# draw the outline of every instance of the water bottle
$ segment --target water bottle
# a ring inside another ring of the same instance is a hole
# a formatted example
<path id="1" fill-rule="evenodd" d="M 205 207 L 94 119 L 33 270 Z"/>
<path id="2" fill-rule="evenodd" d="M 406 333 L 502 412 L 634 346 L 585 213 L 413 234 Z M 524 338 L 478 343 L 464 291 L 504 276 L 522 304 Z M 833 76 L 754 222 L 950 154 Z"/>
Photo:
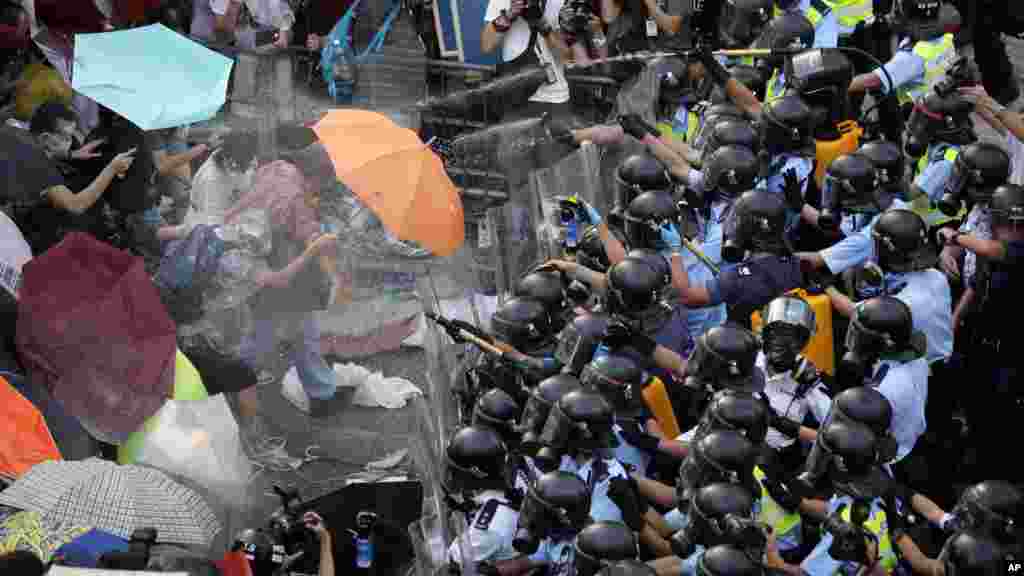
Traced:
<path id="1" fill-rule="evenodd" d="M 357 514 L 356 521 L 356 567 L 363 569 L 367 569 L 372 566 L 374 554 L 374 547 L 371 538 L 372 530 L 376 520 L 376 513 L 366 511 L 362 511 Z"/>

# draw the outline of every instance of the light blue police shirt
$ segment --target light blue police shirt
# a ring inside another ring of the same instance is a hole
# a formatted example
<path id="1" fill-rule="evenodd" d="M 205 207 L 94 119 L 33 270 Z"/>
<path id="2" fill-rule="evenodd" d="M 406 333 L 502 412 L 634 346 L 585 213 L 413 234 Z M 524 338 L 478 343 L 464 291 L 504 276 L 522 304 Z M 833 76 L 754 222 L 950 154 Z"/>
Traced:
<path id="1" fill-rule="evenodd" d="M 716 201 L 711 204 L 709 218 L 705 219 L 703 211 L 699 211 L 697 216 L 698 232 L 693 242 L 717 267 L 722 268 L 721 248 L 723 240 L 723 224 L 731 203 L 723 201 Z M 687 328 L 692 341 L 708 330 L 725 323 L 727 315 L 726 305 L 721 304 L 714 306 L 688 309 Z M 684 248 L 682 252 L 684 264 L 690 285 L 703 286 L 714 277 L 714 272 L 690 251 Z"/>
<path id="2" fill-rule="evenodd" d="M 647 470 L 651 460 L 650 454 L 628 443 L 621 435 L 622 428 L 619 424 L 615 424 L 613 428 L 614 433 L 619 442 L 619 446 L 614 449 L 614 456 L 616 460 L 622 464 L 630 466 L 641 474 L 645 474 Z"/>
<path id="3" fill-rule="evenodd" d="M 920 358 L 904 363 L 888 360 L 880 361 L 869 384 L 877 389 L 889 402 L 892 408 L 892 421 L 891 428 L 892 434 L 897 443 L 897 455 L 891 463 L 899 462 L 910 453 L 919 437 L 924 434 L 926 427 L 925 409 L 927 400 L 929 367 L 926 358 Z"/>
<path id="4" fill-rule="evenodd" d="M 576 475 L 591 487 L 591 500 L 590 517 L 596 522 L 607 521 L 622 522 L 623 518 L 621 510 L 608 496 L 611 479 L 616 477 L 628 479 L 628 475 L 621 463 L 613 459 L 602 459 L 604 471 L 599 477 L 594 477 L 594 468 L 595 460 L 591 459 L 579 466 Z"/>
<path id="5" fill-rule="evenodd" d="M 905 286 L 891 295 L 907 304 L 911 311 L 914 329 L 924 334 L 927 339 L 926 359 L 929 364 L 949 358 L 953 351 L 954 336 L 952 328 L 952 295 L 946 276 L 935 268 L 907 273 L 887 274 L 887 283 L 891 286 L 893 282 L 902 282 Z"/>
<path id="6" fill-rule="evenodd" d="M 680 576 L 696 576 L 698 573 L 698 568 L 699 562 L 706 549 L 703 545 L 697 544 L 694 549 L 694 553 L 683 559 L 680 568 Z"/>
<path id="7" fill-rule="evenodd" d="M 914 43 L 909 38 L 900 42 L 897 52 L 884 66 L 898 89 L 909 84 L 919 82 L 924 79 L 926 71 L 925 60 L 913 52 Z M 891 90 L 885 73 L 879 69 L 872 72 L 881 80 L 881 88 L 883 92 L 887 93 Z"/>
<path id="8" fill-rule="evenodd" d="M 547 567 L 546 575 L 551 576 L 575 576 L 574 538 L 567 535 L 556 539 L 549 538 L 542 541 L 537 551 L 528 558 L 532 561 L 545 563 Z"/>
<path id="9" fill-rule="evenodd" d="M 815 37 L 813 45 L 814 48 L 834 48 L 838 46 L 838 39 L 840 34 L 847 35 L 852 33 L 852 29 L 848 30 L 844 30 L 839 24 L 837 16 L 834 11 L 831 10 L 820 19 L 815 28 Z M 810 0 L 802 0 L 797 8 L 802 14 L 806 14 L 811 6 Z"/>
<path id="10" fill-rule="evenodd" d="M 850 268 L 875 259 L 874 244 L 871 234 L 874 225 L 881 213 L 873 216 L 868 224 L 854 233 L 850 234 L 834 245 L 819 252 L 829 270 L 833 274 L 839 274 Z M 889 209 L 910 209 L 910 205 L 898 199 L 894 199 Z"/>
<path id="11" fill-rule="evenodd" d="M 804 573 L 813 576 L 831 576 L 837 574 L 856 574 L 860 566 L 855 563 L 843 562 L 834 559 L 830 556 L 828 551 L 834 539 L 831 534 L 823 530 L 821 539 L 817 545 L 803 561 L 800 566 Z M 852 499 L 846 496 L 840 496 L 831 498 L 828 504 L 828 515 L 832 514 L 843 504 L 852 505 Z M 871 516 L 877 514 L 880 509 L 881 500 L 877 499 L 872 502 Z"/>
<path id="12" fill-rule="evenodd" d="M 991 212 L 988 204 L 977 203 L 973 206 L 960 230 L 961 232 L 971 234 L 977 238 L 989 240 L 992 238 L 991 221 Z M 977 268 L 977 253 L 966 249 L 964 254 L 963 277 L 964 285 L 972 285 Z"/>
<path id="13" fill-rule="evenodd" d="M 914 178 L 914 185 L 921 189 L 933 203 L 940 200 L 946 184 L 953 174 L 954 163 L 944 158 L 947 150 L 959 148 L 957 146 L 947 143 L 938 143 L 930 146 L 927 152 L 927 166 Z"/>

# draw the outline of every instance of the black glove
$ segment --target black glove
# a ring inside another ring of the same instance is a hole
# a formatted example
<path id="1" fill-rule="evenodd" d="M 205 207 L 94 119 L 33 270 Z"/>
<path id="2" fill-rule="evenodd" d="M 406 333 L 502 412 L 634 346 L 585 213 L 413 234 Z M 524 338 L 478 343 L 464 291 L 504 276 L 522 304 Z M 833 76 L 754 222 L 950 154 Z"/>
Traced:
<path id="1" fill-rule="evenodd" d="M 725 87 L 731 77 L 730 73 L 726 69 L 723 64 L 716 59 L 709 48 L 705 47 L 698 50 L 697 54 L 708 75 L 716 85 Z"/>
<path id="2" fill-rule="evenodd" d="M 762 484 L 771 497 L 779 506 L 788 511 L 797 511 L 802 498 L 791 490 L 787 484 L 766 477 L 762 482 Z"/>
<path id="3" fill-rule="evenodd" d="M 620 116 L 619 123 L 625 133 L 640 141 L 648 134 L 658 137 L 660 134 L 655 127 L 648 124 L 637 114 L 629 114 Z"/>
<path id="4" fill-rule="evenodd" d="M 614 350 L 631 347 L 643 356 L 649 357 L 652 356 L 657 346 L 656 342 L 648 336 L 634 330 L 625 323 L 617 321 L 613 321 L 608 326 L 602 340 L 605 345 Z"/>
<path id="5" fill-rule="evenodd" d="M 798 213 L 803 209 L 804 202 L 801 183 L 794 169 L 790 168 L 784 172 L 784 198 L 787 206 L 793 211 Z"/>
<path id="6" fill-rule="evenodd" d="M 784 436 L 791 438 L 798 438 L 801 425 L 800 423 L 779 415 L 773 411 L 773 416 L 771 426 Z"/>
<path id="7" fill-rule="evenodd" d="M 653 453 L 657 452 L 660 441 L 657 437 L 635 430 L 630 430 L 623 428 L 620 433 L 622 437 L 628 444 L 646 452 Z"/>
<path id="8" fill-rule="evenodd" d="M 885 498 L 882 503 L 882 507 L 886 514 L 887 530 L 890 541 L 895 544 L 898 539 L 907 532 L 907 523 L 906 519 L 897 509 L 894 498 Z"/>
<path id="9" fill-rule="evenodd" d="M 821 375 L 814 364 L 807 358 L 802 355 L 797 355 L 797 365 L 792 374 L 794 380 L 797 384 L 796 395 L 799 398 L 805 396 L 815 384 L 821 380 Z"/>
<path id="10" fill-rule="evenodd" d="M 622 513 L 623 521 L 629 528 L 635 532 L 641 532 L 645 524 L 640 508 L 637 495 L 632 488 L 628 479 L 619 477 L 611 478 L 609 483 L 608 496 L 611 501 L 617 505 Z"/>

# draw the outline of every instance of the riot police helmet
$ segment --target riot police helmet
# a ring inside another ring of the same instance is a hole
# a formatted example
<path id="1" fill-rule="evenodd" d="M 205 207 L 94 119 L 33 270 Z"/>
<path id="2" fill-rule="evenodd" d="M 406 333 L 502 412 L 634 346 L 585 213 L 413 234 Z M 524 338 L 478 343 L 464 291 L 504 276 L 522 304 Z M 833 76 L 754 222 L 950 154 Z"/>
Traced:
<path id="1" fill-rule="evenodd" d="M 620 314 L 631 318 L 655 305 L 659 300 L 659 296 L 666 285 L 664 274 L 646 261 L 634 258 L 626 258 L 610 268 L 607 277 L 607 302 L 609 310 L 612 314 Z"/>
<path id="2" fill-rule="evenodd" d="M 973 532 L 957 532 L 948 538 L 941 551 L 938 560 L 943 564 L 945 576 L 988 576 L 1002 573 L 1006 570 L 1013 553 L 1004 545 L 994 539 L 988 534 Z"/>
<path id="3" fill-rule="evenodd" d="M 576 316 L 563 328 L 558 337 L 558 344 L 555 351 L 555 357 L 562 365 L 564 371 L 574 375 L 579 375 L 587 363 L 591 361 L 606 331 L 610 319 L 608 315 L 601 313 L 585 312 Z"/>
<path id="4" fill-rule="evenodd" d="M 722 258 L 727 262 L 733 263 L 740 262 L 748 252 L 755 252 L 786 255 L 790 250 L 785 238 L 786 208 L 784 200 L 780 196 L 761 190 L 751 190 L 740 196 L 726 220 L 723 231 Z"/>
<path id="5" fill-rule="evenodd" d="M 645 262 L 654 268 L 663 275 L 666 285 L 671 283 L 672 273 L 671 265 L 666 257 L 660 251 L 649 248 L 635 248 L 626 253 L 627 258 L 633 258 L 641 260 Z"/>
<path id="6" fill-rule="evenodd" d="M 723 42 L 725 48 L 743 49 L 748 48 L 760 35 L 764 27 L 771 19 L 773 4 L 772 0 L 725 0 L 722 5 L 719 21 L 719 37 Z"/>
<path id="7" fill-rule="evenodd" d="M 679 208 L 669 192 L 663 191 L 646 191 L 635 197 L 629 204 L 624 216 L 625 222 L 625 234 L 631 248 L 648 248 L 660 250 L 665 248 L 661 235 L 661 227 L 667 225 L 677 225 L 679 217 Z"/>
<path id="8" fill-rule="evenodd" d="M 774 156 L 785 153 L 799 153 L 808 151 L 813 144 L 814 112 L 799 95 L 788 94 L 766 104 L 763 108 L 760 123 L 762 146 L 770 155 Z"/>
<path id="9" fill-rule="evenodd" d="M 563 397 L 557 404 L 558 408 L 573 424 L 570 436 L 570 446 L 589 449 L 612 448 L 619 446 L 618 440 L 614 433 L 614 409 L 598 392 L 590 392 L 584 389 L 571 392 Z"/>
<path id="10" fill-rule="evenodd" d="M 604 566 L 599 573 L 600 576 L 656 576 L 657 573 L 653 567 L 639 560 L 630 559 L 616 562 Z"/>
<path id="11" fill-rule="evenodd" d="M 889 462 L 896 457 L 898 446 L 892 434 L 892 423 L 893 413 L 892 406 L 885 396 L 874 389 L 864 386 L 857 386 L 844 390 L 833 399 L 832 410 L 829 417 L 847 420 L 865 425 L 877 436 L 880 461 Z"/>
<path id="12" fill-rule="evenodd" d="M 593 359 L 583 370 L 580 382 L 587 388 L 598 391 L 619 415 L 634 414 L 642 409 L 642 391 L 645 380 L 645 372 L 632 358 L 618 354 L 607 354 Z"/>
<path id="13" fill-rule="evenodd" d="M 1002 543 L 1008 544 L 1019 543 L 1024 535 L 1021 528 L 1024 524 L 1024 500 L 1021 490 L 1008 482 L 1000 480 L 991 480 L 976 484 L 965 489 L 953 511 L 955 528 L 961 530 L 977 531 L 990 535 Z"/>
<path id="14" fill-rule="evenodd" d="M 637 154 L 628 157 L 620 163 L 616 170 L 616 181 L 621 186 L 631 189 L 634 196 L 644 191 L 655 190 L 667 190 L 673 185 L 666 167 L 659 160 L 652 156 L 644 154 Z"/>
<path id="15" fill-rule="evenodd" d="M 943 96 L 932 91 L 914 103 L 909 119 L 905 126 L 904 143 L 904 151 L 908 157 L 915 159 L 922 157 L 932 143 L 944 143 L 965 146 L 977 140 L 971 117 L 973 105 L 956 95 Z"/>
<path id="16" fill-rule="evenodd" d="M 861 213 L 875 214 L 884 210 L 892 202 L 883 202 L 880 191 L 878 175 L 873 162 L 865 155 L 858 152 L 837 157 L 827 168 L 822 193 L 822 211 L 819 216 L 819 227 L 829 230 L 837 230 L 842 213 L 856 214 Z"/>
<path id="17" fill-rule="evenodd" d="M 765 572 L 761 565 L 753 560 L 748 552 L 738 547 L 727 544 L 722 544 L 706 549 L 698 560 L 697 572 L 698 576 L 763 576 Z"/>
<path id="18" fill-rule="evenodd" d="M 457 430 L 448 442 L 445 459 L 448 477 L 452 484 L 448 489 L 459 490 L 478 490 L 502 486 L 504 481 L 504 472 L 507 453 L 506 447 L 498 433 L 493 429 L 480 426 L 469 426 Z"/>
<path id="19" fill-rule="evenodd" d="M 953 173 L 946 184 L 939 205 L 943 213 L 949 216 L 956 216 L 965 200 L 973 204 L 987 204 L 998 187 L 1006 183 L 1011 173 L 1011 158 L 1001 147 L 990 143 L 976 142 L 962 148 L 954 161 Z"/>
<path id="20" fill-rule="evenodd" d="M 733 430 L 742 434 L 754 444 L 761 444 L 765 440 L 770 422 L 770 414 L 768 406 L 763 398 L 745 393 L 741 393 L 731 390 L 723 390 L 714 394 L 704 413 L 701 424 L 709 430 Z"/>
<path id="21" fill-rule="evenodd" d="M 598 227 L 591 226 L 586 229 L 580 239 L 577 246 L 576 260 L 578 264 L 582 265 L 589 269 L 602 273 L 606 272 L 609 266 L 611 265 L 603 242 L 601 239 Z"/>
<path id="22" fill-rule="evenodd" d="M 715 151 L 724 146 L 735 146 L 749 149 L 756 154 L 760 147 L 760 135 L 751 122 L 739 120 L 727 120 L 717 123 L 711 130 L 703 152 L 710 157 Z"/>
<path id="23" fill-rule="evenodd" d="M 552 343 L 555 333 L 552 319 L 543 302 L 530 298 L 516 297 L 508 300 L 499 307 L 492 316 L 491 324 L 493 333 L 496 337 L 520 351 L 527 354 L 540 351 Z"/>
<path id="24" fill-rule="evenodd" d="M 573 473 L 558 470 L 545 473 L 536 479 L 529 488 L 523 502 L 520 512 L 518 527 L 512 543 L 515 550 L 523 554 L 532 554 L 539 548 L 540 542 L 554 532 L 569 530 L 577 532 L 584 528 L 588 519 L 591 499 L 590 488 L 586 483 Z"/>
<path id="25" fill-rule="evenodd" d="M 1014 227 L 1024 224 L 1024 187 L 1012 184 L 1007 184 L 997 188 L 992 197 L 990 204 L 990 212 L 992 216 L 993 224 L 997 225 Z"/>
<path id="26" fill-rule="evenodd" d="M 879 296 L 858 304 L 855 308 L 846 340 L 846 348 L 868 357 L 876 357 L 885 352 L 898 352 L 912 347 L 914 335 L 913 321 L 910 308 L 904 301 L 892 296 Z"/>
<path id="27" fill-rule="evenodd" d="M 900 209 L 890 209 L 880 215 L 872 228 L 871 235 L 874 242 L 878 265 L 884 272 L 907 272 L 928 269 L 935 264 L 937 257 L 929 238 L 927 225 L 921 216 L 912 210 Z"/>
<path id="28" fill-rule="evenodd" d="M 728 200 L 734 199 L 745 192 L 754 188 L 760 171 L 760 161 L 754 151 L 749 148 L 730 145 L 726 145 L 718 148 L 704 160 L 702 168 L 704 179 L 704 187 L 709 197 L 713 199 Z"/>
<path id="29" fill-rule="evenodd" d="M 639 555 L 639 549 L 636 537 L 632 530 L 622 522 L 599 521 L 586 526 L 576 537 L 575 544 L 576 572 L 577 576 L 593 576 L 605 566 L 623 560 L 636 559 Z"/>
<path id="30" fill-rule="evenodd" d="M 760 349 L 760 344 L 757 338 L 752 332 L 736 325 L 728 324 L 714 327 L 697 338 L 694 349 L 687 362 L 685 384 L 689 387 L 697 389 L 731 389 L 749 393 L 758 393 L 764 390 L 765 378 L 763 372 L 756 365 L 756 359 Z"/>
<path id="31" fill-rule="evenodd" d="M 513 447 L 518 445 L 518 421 L 522 413 L 521 407 L 512 396 L 503 390 L 495 388 L 480 396 L 474 406 L 472 421 L 474 427 L 490 428 L 498 433 L 507 447 Z"/>
<path id="32" fill-rule="evenodd" d="M 744 488 L 752 498 L 756 491 L 753 470 L 759 454 L 759 448 L 740 433 L 734 430 L 715 430 L 696 441 L 693 445 L 690 453 L 680 466 L 676 489 L 677 506 L 687 506 L 691 497 L 702 487 L 711 484 L 721 482 L 736 484 Z"/>
<path id="33" fill-rule="evenodd" d="M 542 270 L 534 270 L 522 276 L 516 284 L 514 290 L 514 296 L 533 299 L 542 303 L 551 318 L 556 324 L 553 328 L 557 330 L 562 327 L 557 325 L 557 319 L 563 318 L 569 306 L 566 291 L 568 282 L 564 274 L 558 271 Z"/>
<path id="34" fill-rule="evenodd" d="M 816 316 L 812 306 L 804 299 L 794 295 L 783 295 L 771 301 L 763 314 L 762 345 L 767 365 L 777 373 L 790 370 L 796 367 L 797 357 L 817 331 Z"/>
<path id="35" fill-rule="evenodd" d="M 575 376 L 565 373 L 561 373 L 542 380 L 534 390 L 527 401 L 520 424 L 520 428 L 523 432 L 522 445 L 524 452 L 533 453 L 540 447 L 540 435 L 552 408 L 562 397 L 570 392 L 583 388 L 580 382 Z"/>
<path id="36" fill-rule="evenodd" d="M 803 50 L 812 48 L 815 40 L 815 27 L 805 15 L 799 12 L 787 11 L 776 15 L 766 26 L 754 45 L 754 48 L 774 50 L 792 49 Z M 782 68 L 784 61 L 784 56 L 770 56 L 764 60 L 765 64 L 772 68 Z"/>

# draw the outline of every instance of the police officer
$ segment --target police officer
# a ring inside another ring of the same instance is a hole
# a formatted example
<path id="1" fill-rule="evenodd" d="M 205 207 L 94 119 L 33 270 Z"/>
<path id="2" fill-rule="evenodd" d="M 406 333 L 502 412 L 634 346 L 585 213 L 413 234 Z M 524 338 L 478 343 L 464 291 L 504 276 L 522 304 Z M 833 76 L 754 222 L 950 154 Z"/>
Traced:
<path id="1" fill-rule="evenodd" d="M 570 392 L 582 389 L 582 385 L 577 378 L 569 374 L 562 373 L 545 379 L 538 384 L 530 396 L 524 409 L 519 429 L 522 434 L 520 451 L 524 457 L 516 476 L 516 488 L 524 494 L 530 485 L 531 477 L 538 477 L 541 473 L 534 457 L 543 446 L 541 438 L 545 425 L 554 405 Z M 564 454 L 558 466 L 561 471 L 575 472 L 577 467 L 575 460 L 568 454 Z"/>
<path id="2" fill-rule="evenodd" d="M 556 373 L 562 368 L 553 356 L 556 332 L 553 326 L 553 320 L 542 302 L 534 299 L 517 297 L 508 300 L 499 307 L 492 316 L 491 323 L 496 345 L 504 349 L 503 359 L 522 371 L 533 382 Z"/>
<path id="3" fill-rule="evenodd" d="M 619 561 L 637 559 L 639 555 L 639 548 L 635 533 L 626 525 L 616 522 L 602 522 L 593 523 L 584 528 L 576 537 L 575 546 L 576 576 L 595 576 L 603 567 L 614 564 Z"/>
<path id="4" fill-rule="evenodd" d="M 518 446 L 521 438 L 518 423 L 522 413 L 520 405 L 506 391 L 499 389 L 492 389 L 480 396 L 475 404 L 472 416 L 472 426 L 480 428 L 488 428 L 498 433 L 506 447 L 511 450 L 515 450 Z"/>
<path id="5" fill-rule="evenodd" d="M 532 299 L 542 303 L 552 323 L 551 329 L 556 332 L 560 331 L 574 314 L 567 295 L 568 282 L 564 276 L 556 271 L 534 270 L 521 277 L 514 287 L 513 296 Z"/>
<path id="6" fill-rule="evenodd" d="M 797 2 L 796 7 L 781 12 L 771 21 L 755 44 L 756 48 L 777 50 L 788 49 L 809 49 L 813 47 L 835 47 L 837 40 L 835 36 L 829 39 L 828 28 L 835 30 L 834 22 L 826 23 L 817 10 L 810 5 L 806 12 L 801 12 L 798 5 L 803 2 Z M 769 103 L 785 96 L 786 86 L 783 69 L 785 58 L 781 56 L 769 56 L 761 60 L 761 67 L 764 75 L 769 78 L 763 102 Z M 810 17 L 818 17 L 818 23 L 825 27 L 823 36 L 819 39 L 814 21 Z"/>
<path id="7" fill-rule="evenodd" d="M 730 2 L 723 3 L 722 10 L 718 20 L 718 37 L 722 48 L 729 49 L 743 49 L 748 48 L 757 40 L 772 17 L 772 0 L 734 0 Z M 729 66 L 737 64 L 753 64 L 753 58 L 725 58 L 724 63 Z"/>
<path id="8" fill-rule="evenodd" d="M 1019 267 L 1024 249 L 1024 187 L 1005 184 L 994 192 L 990 204 L 992 219 L 992 240 L 986 240 L 971 234 L 941 230 L 941 235 L 946 244 L 970 250 L 979 256 L 979 269 L 961 307 L 968 306 L 972 317 L 969 324 L 977 328 L 968 337 L 970 342 L 967 367 L 972 375 L 977 371 L 979 386 L 972 389 L 967 407 L 974 445 L 979 453 L 977 474 L 983 477 L 1002 477 L 1021 478 L 1021 473 L 1000 467 L 1000 455 L 996 445 L 990 444 L 999 433 L 1000 425 L 1020 417 L 1021 394 L 1012 383 L 1016 381 L 1020 363 L 1019 357 L 1007 343 L 1012 342 L 1020 308 L 1013 296 L 1021 285 Z"/>
<path id="9" fill-rule="evenodd" d="M 911 468 L 915 459 L 905 461 L 926 429 L 925 404 L 928 394 L 928 366 L 921 334 L 914 331 L 911 310 L 903 301 L 891 296 L 882 296 L 865 301 L 857 305 L 847 332 L 846 351 L 837 369 L 837 386 L 842 389 L 865 385 L 874 388 L 888 400 L 892 408 L 892 433 L 897 443 L 896 455 L 891 462 L 894 476 L 911 485 L 920 485 L 928 477 L 906 480 L 909 476 L 928 472 Z"/>
<path id="10" fill-rule="evenodd" d="M 524 555 L 508 561 L 494 563 L 498 573 L 519 575 L 536 568 L 546 567 L 548 574 L 559 576 L 573 576 L 575 572 L 575 536 L 587 525 L 590 502 L 590 490 L 586 483 L 570 472 L 556 471 L 542 475 L 533 482 L 520 510 L 520 518 L 513 542 L 516 551 Z"/>
<path id="11" fill-rule="evenodd" d="M 805 283 L 798 259 L 791 254 L 784 236 L 786 209 L 781 197 L 757 189 L 743 194 L 735 203 L 726 224 L 722 249 L 722 259 L 738 265 L 721 272 L 718 276 L 707 281 L 703 286 L 691 283 L 686 276 L 685 286 L 681 293 L 683 302 L 689 307 L 697 308 L 725 303 L 728 307 L 728 318 L 742 326 L 750 326 L 751 314 L 778 296 Z"/>
<path id="12" fill-rule="evenodd" d="M 463 560 L 463 553 L 470 553 L 472 563 L 504 561 L 519 556 L 513 548 L 513 539 L 520 514 L 508 497 L 505 479 L 506 449 L 499 436 L 491 429 L 479 427 L 467 427 L 459 430 L 452 436 L 446 448 L 446 465 L 449 482 L 448 491 L 458 491 L 463 497 L 469 498 L 469 508 L 467 540 L 453 542 L 448 551 L 449 562 L 461 564 Z"/>
<path id="13" fill-rule="evenodd" d="M 840 28 L 837 15 L 832 6 L 835 2 L 828 0 L 775 0 L 775 14 L 776 18 L 784 14 L 801 14 L 814 26 L 814 35 L 813 48 L 835 48 L 838 44 Z"/>
<path id="14" fill-rule="evenodd" d="M 896 54 L 883 66 L 888 75 L 879 70 L 856 76 L 850 87 L 850 92 L 855 93 L 879 89 L 885 94 L 895 90 L 900 105 L 906 107 L 926 93 L 944 74 L 946 65 L 955 57 L 953 34 L 945 33 L 944 25 L 940 18 L 940 3 L 932 0 L 896 0 L 896 14 L 906 30 L 907 37 L 900 42 Z M 889 86 L 889 76 L 896 86 Z"/>
<path id="15" fill-rule="evenodd" d="M 982 533 L 993 538 L 1001 544 L 1018 547 L 1017 554 L 1021 553 L 1020 547 L 1024 541 L 1021 537 L 1024 533 L 1024 497 L 1020 489 L 1003 480 L 987 480 L 966 488 L 949 516 L 943 516 L 940 525 L 947 530 L 966 530 Z"/>
<path id="16" fill-rule="evenodd" d="M 765 576 L 767 572 L 763 566 L 753 558 L 749 552 L 737 546 L 724 544 L 708 548 L 701 556 L 695 574 L 711 576 Z"/>
<path id="17" fill-rule="evenodd" d="M 816 443 L 824 457 L 820 463 L 808 461 L 808 467 L 824 468 L 829 491 L 835 493 L 815 515 L 826 520 L 821 540 L 798 567 L 806 574 L 854 573 L 859 567 L 880 567 L 889 573 L 897 566 L 898 558 L 894 551 L 887 531 L 883 497 L 886 493 L 888 483 L 880 469 L 876 437 L 868 427 L 856 423 L 836 420 L 829 423 L 819 431 Z M 798 568 L 785 563 L 769 543 L 768 566 L 790 572 Z M 858 549 L 863 554 L 847 556 L 841 552 Z"/>
<path id="18" fill-rule="evenodd" d="M 591 226 L 584 231 L 577 246 L 576 261 L 581 265 L 600 273 L 605 273 L 611 264 L 597 227 Z"/>
<path id="19" fill-rule="evenodd" d="M 834 400 L 822 411 L 815 409 L 816 415 L 823 426 L 834 420 L 852 422 L 866 426 L 875 434 L 878 445 L 879 459 L 883 462 L 890 462 L 898 453 L 898 445 L 892 434 L 893 409 L 888 399 L 876 389 L 868 386 L 858 386 L 844 390 L 835 396 Z"/>
<path id="20" fill-rule="evenodd" d="M 613 227 L 620 228 L 624 222 L 623 217 L 626 210 L 635 197 L 644 192 L 654 190 L 666 191 L 671 189 L 672 185 L 671 180 L 665 166 L 652 156 L 644 154 L 636 154 L 628 157 L 622 161 L 616 169 L 615 175 L 616 193 L 612 209 L 609 214 L 609 220 Z M 632 126 L 637 123 L 623 122 L 623 129 L 628 135 L 636 129 Z M 613 251 L 609 249 L 609 256 L 613 264 L 619 260 L 614 257 Z"/>
<path id="21" fill-rule="evenodd" d="M 651 417 L 643 402 L 642 390 L 647 379 L 646 374 L 631 358 L 622 355 L 608 354 L 596 358 L 584 368 L 581 380 L 582 385 L 601 394 L 614 410 L 615 421 L 613 431 L 620 443 L 613 452 L 615 459 L 633 469 L 646 474 L 651 461 L 649 444 L 645 444 Z"/>
<path id="22" fill-rule="evenodd" d="M 559 334 L 555 358 L 562 366 L 562 372 L 579 377 L 584 368 L 593 358 L 606 330 L 610 317 L 602 312 L 586 312 L 576 316 Z"/>

